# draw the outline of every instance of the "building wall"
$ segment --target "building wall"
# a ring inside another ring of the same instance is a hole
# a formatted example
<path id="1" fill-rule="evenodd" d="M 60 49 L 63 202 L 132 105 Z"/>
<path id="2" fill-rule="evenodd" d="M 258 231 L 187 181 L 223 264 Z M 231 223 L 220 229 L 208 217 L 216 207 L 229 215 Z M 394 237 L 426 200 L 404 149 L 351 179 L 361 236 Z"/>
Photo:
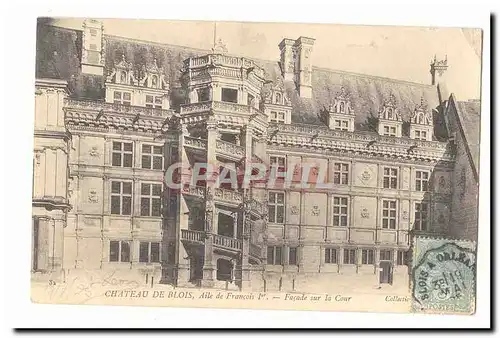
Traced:
<path id="1" fill-rule="evenodd" d="M 446 115 L 449 127 L 454 138 L 454 142 L 456 149 L 456 159 L 454 169 L 452 176 L 452 183 L 453 191 L 452 195 L 451 212 L 452 218 L 451 222 L 450 235 L 457 238 L 468 239 L 473 241 L 477 241 L 478 221 L 478 201 L 479 187 L 475 170 L 472 160 L 469 155 L 465 138 L 454 98 L 449 100 L 448 107 Z"/>
<path id="2" fill-rule="evenodd" d="M 75 127 L 70 129 L 72 140 L 69 163 L 70 169 L 70 201 L 74 207 L 68 214 L 68 223 L 65 232 L 65 268 L 91 270 L 96 269 L 135 270 L 141 281 L 144 274 L 157 275 L 155 279 L 159 281 L 161 274 L 160 262 L 154 263 L 139 263 L 139 242 L 154 242 L 162 244 L 163 221 L 161 216 L 141 216 L 141 183 L 149 183 L 163 185 L 163 170 L 143 169 L 141 165 L 142 155 L 142 145 L 154 145 L 164 147 L 162 142 L 154 141 L 152 137 L 131 133 L 116 133 L 110 132 L 102 133 L 79 129 Z M 131 182 L 132 187 L 131 215 L 115 215 L 111 213 L 111 185 L 113 181 Z M 133 143 L 133 161 L 132 168 L 112 166 L 112 153 L 113 141 Z M 130 241 L 131 262 L 110 262 L 110 240 Z M 165 256 L 160 248 L 160 260 Z"/>
<path id="3" fill-rule="evenodd" d="M 351 276 L 345 280 L 347 285 L 352 276 L 364 275 L 374 275 L 373 279 L 359 279 L 365 282 L 378 283 L 379 249 L 391 249 L 395 272 L 394 286 L 407 276 L 407 269 L 397 264 L 397 250 L 406 251 L 410 248 L 410 232 L 434 235 L 445 235 L 449 228 L 452 176 L 451 167 L 440 163 L 426 164 L 418 162 L 392 162 L 355 156 L 325 156 L 292 150 L 282 147 L 274 147 L 268 151 L 268 156 L 286 156 L 287 167 L 306 163 L 327 166 L 328 183 L 333 183 L 335 163 L 349 164 L 348 184 L 334 184 L 332 189 L 301 189 L 292 187 L 286 190 L 274 189 L 269 191 L 285 192 L 285 221 L 281 224 L 269 222 L 267 226 L 267 245 L 285 247 L 298 247 L 298 267 L 289 266 L 285 252 L 284 265 L 265 265 L 267 288 L 278 288 L 280 277 L 283 283 L 290 278 L 295 279 L 297 289 L 309 277 L 322 284 L 322 274 L 330 276 L 324 278 L 324 283 L 328 283 L 329 278 L 336 278 L 341 285 L 345 276 Z M 346 197 L 348 201 L 348 217 L 347 226 L 334 226 L 333 197 Z M 382 208 L 384 200 L 395 200 L 397 205 L 396 222 L 396 229 L 382 229 Z M 415 204 L 422 202 L 428 203 L 428 230 L 419 232 L 415 230 Z M 398 168 L 397 190 L 383 188 L 384 167 Z M 416 191 L 416 170 L 429 172 L 429 192 Z M 338 264 L 325 264 L 325 248 L 335 248 L 339 251 Z M 356 249 L 356 264 L 343 264 L 343 249 Z M 374 264 L 362 264 L 361 249 L 375 249 Z M 316 177 L 309 177 L 310 183 L 316 182 Z"/>

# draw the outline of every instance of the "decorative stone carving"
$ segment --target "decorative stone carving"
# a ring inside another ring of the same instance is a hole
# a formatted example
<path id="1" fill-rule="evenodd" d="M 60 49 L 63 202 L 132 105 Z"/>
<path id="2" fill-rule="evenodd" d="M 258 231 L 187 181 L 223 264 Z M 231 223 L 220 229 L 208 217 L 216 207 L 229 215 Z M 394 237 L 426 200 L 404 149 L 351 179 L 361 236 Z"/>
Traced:
<path id="1" fill-rule="evenodd" d="M 293 207 L 292 205 L 290 209 L 291 215 L 298 215 L 299 213 L 299 209 L 298 207 L 294 205 Z"/>
<path id="2" fill-rule="evenodd" d="M 396 121 L 402 121 L 402 119 L 401 115 L 397 106 L 396 97 L 391 93 L 387 99 L 385 99 L 380 110 L 379 111 L 379 118 L 382 119 Z"/>
<path id="3" fill-rule="evenodd" d="M 89 191 L 88 200 L 90 203 L 98 203 L 99 201 L 97 191 L 94 189 L 92 189 Z"/>
<path id="4" fill-rule="evenodd" d="M 429 125 L 433 125 L 433 121 L 431 109 L 429 111 L 426 103 L 423 96 L 422 98 L 421 96 L 421 103 L 415 109 L 411 117 L 410 121 L 412 124 Z"/>
<path id="5" fill-rule="evenodd" d="M 446 185 L 446 181 L 444 177 L 445 176 L 440 176 L 438 186 L 439 184 L 440 189 L 445 189 Z"/>
<path id="6" fill-rule="evenodd" d="M 365 181 L 369 181 L 371 177 L 371 174 L 369 170 L 368 169 L 364 169 L 361 175 L 361 180 L 367 182 Z"/>
<path id="7" fill-rule="evenodd" d="M 440 213 L 437 220 L 439 224 L 443 224 L 445 223 L 445 219 L 443 214 L 441 211 Z"/>
<path id="8" fill-rule="evenodd" d="M 362 208 L 361 211 L 360 216 L 361 214 L 361 217 L 366 219 L 370 218 L 370 214 L 367 208 Z"/>
<path id="9" fill-rule="evenodd" d="M 337 95 L 334 99 L 333 104 L 330 105 L 329 110 L 330 112 L 335 113 L 341 114 L 354 115 L 354 112 L 351 106 L 351 101 L 350 96 L 346 91 L 345 87 L 342 86 L 339 93 L 337 93 Z"/>
<path id="10" fill-rule="evenodd" d="M 407 220 L 409 219 L 409 215 L 408 211 L 404 210 L 402 213 L 402 219 L 406 221 Z"/>
<path id="11" fill-rule="evenodd" d="M 315 205 L 314 205 L 311 210 L 311 215 L 316 217 L 320 215 L 320 210 L 319 206 Z"/>
<path id="12" fill-rule="evenodd" d="M 215 43 L 213 49 L 212 47 L 212 52 L 215 53 L 222 54 L 226 54 L 228 51 L 226 44 L 223 43 L 222 39 L 218 38 L 220 39 Z"/>
<path id="13" fill-rule="evenodd" d="M 89 155 L 92 157 L 98 157 L 96 158 L 100 157 L 100 152 L 99 154 L 98 148 L 97 146 L 93 146 L 89 151 Z"/>

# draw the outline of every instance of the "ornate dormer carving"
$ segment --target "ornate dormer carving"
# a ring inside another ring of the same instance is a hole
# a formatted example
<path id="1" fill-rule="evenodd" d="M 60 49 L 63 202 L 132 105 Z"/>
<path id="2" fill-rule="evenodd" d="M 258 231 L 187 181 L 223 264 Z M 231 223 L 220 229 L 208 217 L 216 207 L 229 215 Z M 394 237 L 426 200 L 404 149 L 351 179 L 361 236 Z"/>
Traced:
<path id="1" fill-rule="evenodd" d="M 410 138 L 414 139 L 431 141 L 433 133 L 433 117 L 432 112 L 429 108 L 423 96 L 419 105 L 417 105 L 410 119 Z"/>
<path id="2" fill-rule="evenodd" d="M 223 43 L 222 39 L 218 38 L 220 39 L 215 43 L 213 49 L 212 47 L 212 52 L 215 54 L 224 54 L 228 53 L 228 48 L 227 50 L 226 44 Z"/>
<path id="3" fill-rule="evenodd" d="M 281 77 L 278 77 L 273 85 L 265 95 L 264 100 L 264 108 L 265 112 L 268 117 L 269 122 L 279 123 L 283 123 L 287 124 L 291 123 L 291 114 L 292 106 L 291 101 L 286 91 Z"/>
<path id="4" fill-rule="evenodd" d="M 106 82 L 110 82 L 118 84 L 131 85 L 138 85 L 138 82 L 133 73 L 133 67 L 132 63 L 127 62 L 124 55 L 122 53 L 122 59 L 115 66 L 115 67 L 106 79 Z"/>
<path id="5" fill-rule="evenodd" d="M 420 105 L 417 106 L 412 114 L 410 122 L 413 124 L 428 125 L 433 125 L 433 121 L 432 114 L 430 110 L 426 110 L 428 109 L 426 102 L 425 102 L 423 97 L 422 96 Z"/>
<path id="6" fill-rule="evenodd" d="M 352 108 L 350 96 L 343 85 L 340 90 L 337 94 L 333 101 L 330 105 L 328 109 L 328 114 L 327 120 L 329 128 L 335 130 L 354 131 L 354 122 L 355 114 Z"/>
<path id="7" fill-rule="evenodd" d="M 388 98 L 385 99 L 379 111 L 378 118 L 379 116 L 379 124 L 378 131 L 380 135 L 388 136 L 401 137 L 402 135 L 402 125 L 403 123 L 401 115 L 398 108 L 395 95 L 391 93 Z"/>
<path id="8" fill-rule="evenodd" d="M 396 97 L 391 93 L 387 99 L 385 99 L 381 108 L 379 111 L 379 117 L 380 119 L 396 121 L 402 122 L 402 118 L 398 108 L 397 106 Z"/>
<path id="9" fill-rule="evenodd" d="M 164 71 L 164 67 L 158 67 L 156 58 L 152 62 L 142 66 L 142 70 L 144 77 L 139 81 L 139 85 L 155 89 L 163 89 L 169 87 L 165 80 Z"/>
<path id="10" fill-rule="evenodd" d="M 351 104 L 350 95 L 346 92 L 345 87 L 342 86 L 336 97 L 334 99 L 332 104 L 330 105 L 329 110 L 331 113 L 340 114 L 354 115 L 354 113 Z"/>
<path id="11" fill-rule="evenodd" d="M 271 104 L 280 105 L 291 106 L 291 102 L 285 90 L 284 85 L 282 79 L 278 77 L 274 86 L 269 90 L 264 99 L 266 104 Z"/>
<path id="12" fill-rule="evenodd" d="M 444 77 L 448 68 L 448 63 L 447 56 L 446 54 L 444 60 L 438 60 L 436 54 L 430 64 L 430 71 L 432 78 L 432 85 L 436 85 L 436 84 L 445 82 Z"/>

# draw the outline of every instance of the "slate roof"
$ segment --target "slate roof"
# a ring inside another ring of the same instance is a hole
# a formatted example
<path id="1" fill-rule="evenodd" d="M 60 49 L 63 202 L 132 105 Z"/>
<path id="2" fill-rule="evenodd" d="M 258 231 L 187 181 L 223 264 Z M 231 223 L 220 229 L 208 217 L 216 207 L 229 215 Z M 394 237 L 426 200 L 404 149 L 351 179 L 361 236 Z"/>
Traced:
<path id="1" fill-rule="evenodd" d="M 467 101 L 457 101 L 457 112 L 459 116 L 465 136 L 476 171 L 478 171 L 479 165 L 480 136 L 480 135 L 480 100 L 471 100 Z"/>
<path id="2" fill-rule="evenodd" d="M 392 93 L 395 97 L 404 121 L 409 121 L 410 115 L 423 97 L 430 108 L 438 109 L 434 114 L 435 128 L 435 136 L 437 140 L 446 140 L 447 136 L 439 101 L 437 88 L 434 86 L 395 80 L 386 78 L 313 67 L 312 79 L 313 95 L 312 99 L 300 98 L 293 83 L 284 82 L 286 90 L 292 102 L 292 122 L 322 125 L 317 113 L 328 106 L 343 85 L 352 98 L 352 106 L 356 114 L 356 130 L 371 130 L 367 120 L 372 114 L 376 118 L 382 102 Z M 82 74 L 80 69 L 82 31 L 51 26 L 39 21 L 37 36 L 36 77 L 54 78 L 68 80 L 71 97 L 104 100 L 104 77 Z M 209 52 L 192 48 L 127 39 L 119 37 L 106 35 L 105 53 L 105 74 L 125 55 L 126 60 L 134 65 L 134 70 L 138 75 L 143 65 L 156 59 L 158 66 L 164 68 L 166 79 L 171 84 L 171 107 L 176 110 L 180 103 L 184 103 L 184 95 L 179 83 L 180 71 L 183 61 L 187 58 L 205 54 Z M 281 76 L 279 63 L 275 61 L 254 60 L 265 69 L 266 77 L 275 80 Z"/>

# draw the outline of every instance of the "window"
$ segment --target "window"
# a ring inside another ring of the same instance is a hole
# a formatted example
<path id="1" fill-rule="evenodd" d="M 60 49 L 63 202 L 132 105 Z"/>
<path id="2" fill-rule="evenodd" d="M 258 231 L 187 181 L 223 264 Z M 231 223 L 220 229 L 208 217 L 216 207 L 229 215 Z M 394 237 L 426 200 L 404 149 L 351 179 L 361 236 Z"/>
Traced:
<path id="1" fill-rule="evenodd" d="M 347 197 L 334 197 L 333 200 L 333 225 L 336 226 L 347 226 L 348 222 L 348 201 Z"/>
<path id="2" fill-rule="evenodd" d="M 394 200 L 383 200 L 382 213 L 382 228 L 385 229 L 396 229 L 396 201 Z"/>
<path id="3" fill-rule="evenodd" d="M 139 262 L 144 263 L 152 263 L 159 262 L 160 260 L 160 246 L 158 242 L 140 242 L 139 253 Z"/>
<path id="4" fill-rule="evenodd" d="M 288 264 L 291 265 L 297 265 L 298 260 L 297 257 L 297 248 L 295 247 L 289 247 L 289 260 Z"/>
<path id="5" fill-rule="evenodd" d="M 429 185 L 429 172 L 427 171 L 423 171 L 417 170 L 416 173 L 416 190 L 419 191 L 428 191 Z"/>
<path id="6" fill-rule="evenodd" d="M 146 102 L 145 106 L 149 108 L 162 109 L 162 97 L 160 96 L 146 95 Z"/>
<path id="7" fill-rule="evenodd" d="M 344 120 L 335 120 L 334 124 L 334 128 L 335 130 L 339 130 L 348 131 L 348 121 Z"/>
<path id="8" fill-rule="evenodd" d="M 267 264 L 272 265 L 282 265 L 282 249 L 281 247 L 273 246 L 269 246 L 267 249 Z"/>
<path id="9" fill-rule="evenodd" d="M 284 193 L 278 192 L 269 192 L 268 213 L 270 223 L 284 223 Z"/>
<path id="10" fill-rule="evenodd" d="M 397 253 L 397 265 L 399 266 L 404 265 L 408 265 L 408 261 L 409 251 L 398 250 Z"/>
<path id="11" fill-rule="evenodd" d="M 396 127 L 390 126 L 384 126 L 384 131 L 383 135 L 386 136 L 396 136 Z"/>
<path id="12" fill-rule="evenodd" d="M 374 264 L 374 250 L 372 249 L 363 249 L 362 252 L 362 264 L 368 265 L 370 264 Z"/>
<path id="13" fill-rule="evenodd" d="M 354 249 L 344 249 L 344 254 L 343 263 L 346 264 L 356 264 L 356 250 Z"/>
<path id="14" fill-rule="evenodd" d="M 123 142 L 113 142 L 112 151 L 112 166 L 125 167 L 132 167 L 133 157 L 133 143 Z"/>
<path id="15" fill-rule="evenodd" d="M 328 264 L 337 264 L 338 262 L 337 249 L 333 248 L 325 248 L 325 263 Z"/>
<path id="16" fill-rule="evenodd" d="M 163 170 L 163 147 L 161 146 L 146 145 L 142 145 L 142 168 L 149 169 Z"/>
<path id="17" fill-rule="evenodd" d="M 428 204 L 426 203 L 415 203 L 415 224 L 414 229 L 417 230 L 422 231 L 426 231 L 428 228 Z"/>
<path id="18" fill-rule="evenodd" d="M 235 89 L 226 88 L 222 88 L 222 100 L 223 102 L 227 102 L 238 103 L 238 91 Z"/>
<path id="19" fill-rule="evenodd" d="M 92 29 L 91 27 L 90 32 L 91 36 L 93 37 L 97 36 L 97 31 L 96 29 Z"/>
<path id="20" fill-rule="evenodd" d="M 253 95 L 249 94 L 247 96 L 247 105 L 250 106 L 254 106 L 254 99 L 255 99 Z"/>
<path id="21" fill-rule="evenodd" d="M 380 250 L 380 260 L 383 261 L 392 261 L 392 250 Z"/>
<path id="22" fill-rule="evenodd" d="M 125 92 L 115 91 L 114 94 L 114 99 L 113 103 L 116 104 L 131 105 L 131 93 L 129 92 Z M 126 73 L 122 71 L 121 76 L 121 81 L 122 83 L 126 83 Z"/>
<path id="23" fill-rule="evenodd" d="M 286 170 L 286 158 L 281 156 L 270 156 L 270 161 L 271 167 L 277 167 L 277 172 L 285 172 Z"/>
<path id="24" fill-rule="evenodd" d="M 141 216 L 161 216 L 161 189 L 163 185 L 159 184 L 141 183 Z"/>
<path id="25" fill-rule="evenodd" d="M 349 165 L 345 163 L 334 163 L 334 174 L 333 172 L 334 177 L 333 178 L 334 184 L 338 184 L 347 185 L 348 183 L 349 169 Z"/>
<path id="26" fill-rule="evenodd" d="M 110 241 L 110 248 L 109 261 L 112 262 L 130 262 L 130 243 L 126 241 Z"/>
<path id="27" fill-rule="evenodd" d="M 271 111 L 270 114 L 270 122 L 279 123 L 286 123 L 285 114 L 286 113 L 282 112 Z"/>
<path id="28" fill-rule="evenodd" d="M 426 131 L 422 131 L 416 130 L 415 133 L 415 139 L 420 140 L 427 140 L 427 133 Z"/>
<path id="29" fill-rule="evenodd" d="M 386 188 L 393 189 L 397 189 L 398 185 L 398 169 L 396 168 L 391 168 L 385 167 L 384 170 L 383 183 L 383 187 Z"/>
<path id="30" fill-rule="evenodd" d="M 210 88 L 201 88 L 197 90 L 198 102 L 210 101 Z"/>
<path id="31" fill-rule="evenodd" d="M 132 182 L 111 181 L 111 214 L 120 215 L 131 215 L 132 189 Z"/>

